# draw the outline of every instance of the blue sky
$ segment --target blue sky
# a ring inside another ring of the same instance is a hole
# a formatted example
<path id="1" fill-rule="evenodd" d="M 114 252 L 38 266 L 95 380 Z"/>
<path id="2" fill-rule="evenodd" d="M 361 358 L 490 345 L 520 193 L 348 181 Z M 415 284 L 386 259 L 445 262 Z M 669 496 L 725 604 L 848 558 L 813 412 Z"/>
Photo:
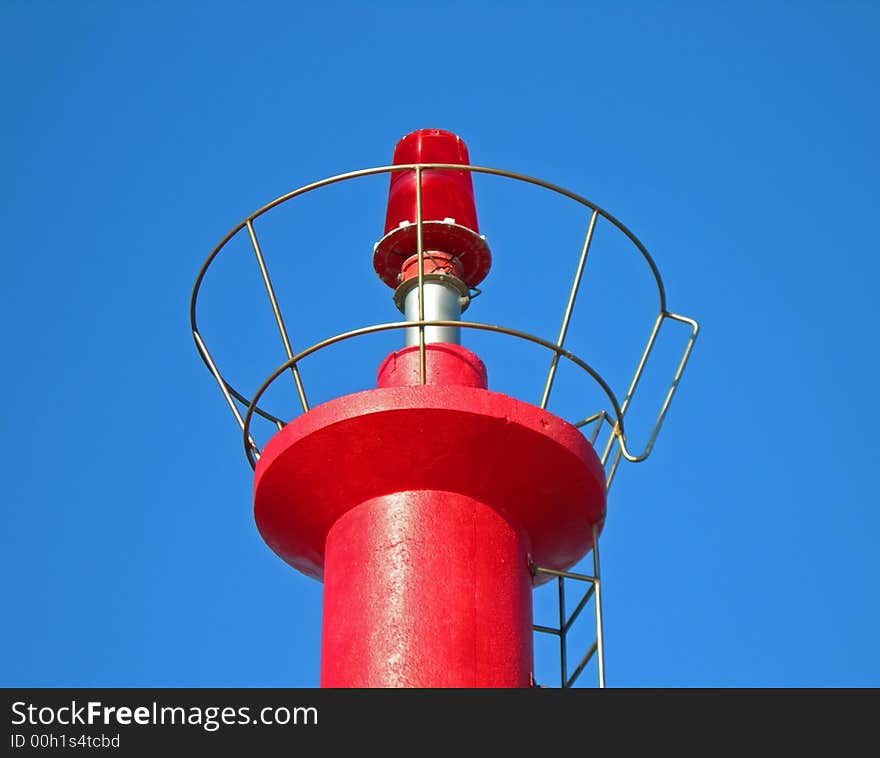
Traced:
<path id="1" fill-rule="evenodd" d="M 248 213 L 291 188 L 343 171 L 388 163 L 397 138 L 421 126 L 451 129 L 466 139 L 474 163 L 527 173 L 582 193 L 625 222 L 652 252 L 664 277 L 670 309 L 699 319 L 703 331 L 652 457 L 622 469 L 610 495 L 603 549 L 607 682 L 613 686 L 876 686 L 880 681 L 877 545 L 880 511 L 873 476 L 878 455 L 876 189 L 880 10 L 872 3 L 533 3 L 210 3 L 7 2 L 0 7 L 0 60 L 4 73 L 2 218 L 6 237 L 0 320 L 3 326 L 4 603 L 0 668 L 4 685 L 317 686 L 321 586 L 293 572 L 263 545 L 252 521 L 250 476 L 237 428 L 191 342 L 187 302 L 198 267 L 219 239 Z M 295 344 L 299 348 L 344 329 L 397 318 L 387 290 L 372 274 L 369 256 L 383 224 L 386 182 L 383 178 L 289 204 L 261 231 Z M 496 262 L 468 316 L 555 337 L 585 221 L 578 209 L 525 187 L 477 178 L 477 207 Z M 652 306 L 643 267 L 603 226 L 571 331 L 572 348 L 622 387 L 648 333 Z M 201 322 L 209 345 L 232 380 L 251 393 L 284 358 L 252 257 L 244 247 L 212 281 Z M 388 336 L 302 366 L 318 400 L 363 386 L 395 339 Z M 548 356 L 504 342 L 473 338 L 489 366 L 491 386 L 528 395 Z M 684 337 L 671 329 L 646 384 L 644 419 Z M 587 394 L 576 375 L 561 375 L 555 410 L 563 416 Z M 271 399 L 294 414 L 289 388 Z"/>

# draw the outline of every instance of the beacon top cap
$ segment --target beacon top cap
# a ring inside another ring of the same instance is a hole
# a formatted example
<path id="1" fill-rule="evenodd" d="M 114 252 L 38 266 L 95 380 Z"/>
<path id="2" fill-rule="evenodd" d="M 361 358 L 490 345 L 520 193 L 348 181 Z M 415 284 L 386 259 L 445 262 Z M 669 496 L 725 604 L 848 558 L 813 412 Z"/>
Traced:
<path id="1" fill-rule="evenodd" d="M 488 246 L 479 232 L 470 171 L 457 171 L 453 169 L 423 169 L 422 176 L 423 251 L 440 252 L 459 258 L 462 280 L 469 286 L 475 286 L 487 275 L 491 262 Z M 374 249 L 374 268 L 384 282 L 395 289 L 399 283 L 403 263 L 417 252 L 417 207 L 415 171 L 402 170 L 391 173 L 384 236 Z M 435 129 L 421 129 L 405 135 L 394 148 L 393 165 L 436 163 L 469 165 L 468 149 L 462 139 L 451 132 Z"/>
<path id="2" fill-rule="evenodd" d="M 467 148 L 463 140 L 457 135 L 448 131 L 437 129 L 420 129 L 407 134 L 399 140 L 395 147 L 393 159 L 393 164 L 398 165 L 416 163 L 444 163 L 469 165 L 469 156 Z"/>

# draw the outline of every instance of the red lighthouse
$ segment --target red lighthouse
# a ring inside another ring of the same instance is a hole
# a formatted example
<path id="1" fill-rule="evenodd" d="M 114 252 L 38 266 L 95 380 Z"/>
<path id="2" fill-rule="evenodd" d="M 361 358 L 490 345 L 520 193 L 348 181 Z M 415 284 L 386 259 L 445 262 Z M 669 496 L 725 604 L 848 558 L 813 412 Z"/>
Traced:
<path id="1" fill-rule="evenodd" d="M 321 684 L 326 687 L 528 687 L 534 685 L 532 591 L 536 585 L 555 576 L 561 584 L 568 571 L 592 549 L 604 521 L 608 477 L 604 465 L 614 444 L 613 470 L 621 458 L 640 460 L 626 449 L 622 418 L 632 390 L 621 405 L 598 375 L 563 349 L 565 332 L 599 210 L 594 208 L 563 328 L 555 344 L 510 330 L 461 321 L 475 288 L 489 273 L 493 257 L 479 227 L 468 152 L 463 140 L 448 131 L 423 129 L 407 135 L 396 144 L 392 166 L 360 173 L 391 173 L 384 234 L 374 249 L 373 266 L 380 279 L 393 289 L 393 300 L 405 320 L 359 331 L 400 328 L 403 346 L 378 362 L 376 386 L 309 408 L 297 368 L 301 360 L 327 344 L 356 335 L 347 333 L 294 355 L 254 229 L 253 219 L 297 193 L 291 193 L 251 216 L 221 242 L 199 276 L 193 303 L 193 328 L 197 344 L 243 430 L 247 455 L 255 465 L 254 512 L 258 529 L 270 548 L 295 569 L 324 582 Z M 258 391 L 242 417 L 243 397 L 223 379 L 195 327 L 195 300 L 205 269 L 231 236 L 245 228 L 250 236 L 289 358 Z M 493 391 L 482 359 L 460 343 L 465 328 L 487 328 L 530 339 L 555 351 L 541 406 Z M 587 421 L 607 422 L 612 433 L 601 459 L 577 425 L 546 411 L 546 400 L 559 356 L 570 358 L 586 369 L 609 393 L 610 409 Z M 259 398 L 272 380 L 293 369 L 304 412 L 289 421 L 260 411 Z M 259 451 L 248 425 L 255 412 L 275 421 L 279 429 Z M 557 632 L 564 640 L 566 625 L 562 617 Z M 694 330 L 678 374 L 693 344 Z"/>
<path id="2" fill-rule="evenodd" d="M 604 515 L 605 477 L 597 455 L 578 430 L 545 410 L 488 390 L 486 372 L 480 358 L 460 345 L 456 326 L 411 328 L 415 344 L 388 356 L 379 369 L 377 388 L 333 400 L 295 419 L 268 443 L 256 467 L 254 516 L 268 545 L 288 563 L 325 581 L 321 685 L 340 687 L 526 687 L 532 680 L 532 563 L 565 570 L 586 554 L 592 544 L 592 528 Z M 426 169 L 392 174 L 385 236 L 375 249 L 374 266 L 383 281 L 395 287 L 397 300 L 411 320 L 456 320 L 469 291 L 489 272 L 490 252 L 479 234 L 470 174 L 460 170 Z M 405 136 L 396 147 L 393 164 L 468 164 L 467 151 L 461 139 L 447 132 L 424 130 Z M 416 221 L 421 210 L 423 225 L 420 241 Z"/>

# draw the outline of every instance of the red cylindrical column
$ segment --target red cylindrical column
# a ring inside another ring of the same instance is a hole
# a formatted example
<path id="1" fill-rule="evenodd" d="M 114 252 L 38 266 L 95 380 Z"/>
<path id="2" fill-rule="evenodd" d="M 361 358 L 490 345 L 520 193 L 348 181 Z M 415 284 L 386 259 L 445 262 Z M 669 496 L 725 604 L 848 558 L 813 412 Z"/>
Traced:
<path id="1" fill-rule="evenodd" d="M 532 668 L 531 576 L 528 565 L 528 537 L 483 502 L 458 493 L 439 491 L 410 491 L 374 498 L 349 511 L 331 528 L 326 543 L 321 685 L 327 687 L 529 687 Z"/>
<path id="2" fill-rule="evenodd" d="M 325 580 L 321 683 L 326 687 L 529 687 L 532 671 L 531 575 L 528 564 L 530 549 L 527 535 L 486 503 L 462 493 L 428 488 L 396 492 L 367 500 L 346 513 L 331 527 L 326 540 L 324 567 Z M 431 386 L 486 388 L 485 365 L 475 354 L 457 345 L 439 344 L 426 348 L 427 378 Z M 378 388 L 416 386 L 419 379 L 419 349 L 408 348 L 389 355 L 378 370 Z M 400 450 L 400 467 L 407 467 L 407 450 Z M 438 455 L 445 441 L 438 440 Z"/>

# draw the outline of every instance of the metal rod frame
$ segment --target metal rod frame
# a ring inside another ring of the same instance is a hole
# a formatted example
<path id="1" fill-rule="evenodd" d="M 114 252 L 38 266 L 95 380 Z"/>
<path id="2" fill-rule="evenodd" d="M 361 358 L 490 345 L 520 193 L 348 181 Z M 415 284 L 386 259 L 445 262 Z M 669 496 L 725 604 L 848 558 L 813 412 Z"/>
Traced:
<path id="1" fill-rule="evenodd" d="M 543 574 L 557 579 L 558 628 L 541 625 L 533 625 L 534 632 L 553 635 L 558 638 L 560 667 L 559 677 L 560 687 L 564 689 L 573 687 L 593 656 L 597 656 L 597 675 L 599 688 L 605 688 L 604 661 L 604 649 L 602 628 L 601 587 L 598 546 L 598 526 L 593 526 L 593 575 L 588 575 L 536 566 L 532 566 L 533 575 Z M 594 602 L 596 631 L 596 638 L 573 671 L 568 673 L 568 660 L 567 637 L 573 625 L 592 598 Z M 565 584 L 566 580 L 589 584 L 572 612 L 567 614 L 566 609 Z"/>
<path id="2" fill-rule="evenodd" d="M 582 278 L 598 215 L 598 211 L 594 209 L 592 213 L 574 278 L 557 341 L 557 347 L 561 348 L 564 343 L 578 291 Z M 554 353 L 546 381 L 540 405 L 542 409 L 546 408 L 558 365 L 559 353 Z"/>
<path id="3" fill-rule="evenodd" d="M 278 303 L 261 248 L 258 241 L 252 221 L 248 219 L 247 228 L 253 249 L 255 253 L 267 293 L 288 359 L 293 359 L 293 353 L 287 330 L 285 326 L 282 314 Z M 309 408 L 298 366 L 293 363 L 291 370 L 303 411 L 307 412 Z M 283 423 L 278 422 L 279 431 L 283 427 Z"/>
<path id="4" fill-rule="evenodd" d="M 608 406 L 573 424 L 579 428 L 594 424 L 589 440 L 594 446 L 607 424 L 607 436 L 600 459 L 606 470 L 606 489 L 610 489 L 621 459 L 634 463 L 642 462 L 650 455 L 698 336 L 700 326 L 694 319 L 668 311 L 663 282 L 655 262 L 639 239 L 615 217 L 585 198 L 559 186 L 523 174 L 487 167 L 455 164 L 427 163 L 375 167 L 344 173 L 308 184 L 282 195 L 246 217 L 223 237 L 199 268 L 190 303 L 190 323 L 197 350 L 216 381 L 241 431 L 246 458 L 254 468 L 261 452 L 249 428 L 255 413 L 281 429 L 287 422 L 258 405 L 263 395 L 276 378 L 290 371 L 303 412 L 310 410 L 299 364 L 311 354 L 345 340 L 382 331 L 419 327 L 419 383 L 426 384 L 425 328 L 431 326 L 468 328 L 487 331 L 531 342 L 553 352 L 541 395 L 540 408 L 547 408 L 560 358 L 566 358 L 584 371 L 599 386 L 608 399 Z M 424 320 L 424 296 L 423 171 L 432 169 L 463 170 L 506 178 L 542 187 L 585 206 L 591 212 L 557 339 L 553 341 L 507 327 L 476 322 Z M 416 230 L 418 265 L 418 320 L 370 325 L 332 336 L 295 354 L 253 222 L 272 209 L 299 196 L 339 182 L 396 171 L 413 171 L 416 179 Z M 598 372 L 564 347 L 599 217 L 623 232 L 646 262 L 656 283 L 659 310 L 622 402 L 615 394 Z M 208 269 L 228 243 L 243 229 L 247 230 L 287 358 L 249 399 L 225 380 L 199 331 L 197 317 L 198 297 Z M 559 628 L 534 625 L 535 632 L 558 635 L 560 644 L 560 687 L 572 687 L 594 655 L 598 661 L 598 687 L 605 687 L 598 527 L 593 525 L 593 576 L 533 566 L 533 572 L 555 576 L 558 586 Z M 623 420 L 636 392 L 662 326 L 667 320 L 688 325 L 690 334 L 643 450 L 637 454 L 629 450 Z M 596 639 L 570 675 L 567 669 L 567 632 L 592 598 L 595 611 Z M 590 586 L 567 617 L 565 610 L 565 581 L 587 582 Z"/>

